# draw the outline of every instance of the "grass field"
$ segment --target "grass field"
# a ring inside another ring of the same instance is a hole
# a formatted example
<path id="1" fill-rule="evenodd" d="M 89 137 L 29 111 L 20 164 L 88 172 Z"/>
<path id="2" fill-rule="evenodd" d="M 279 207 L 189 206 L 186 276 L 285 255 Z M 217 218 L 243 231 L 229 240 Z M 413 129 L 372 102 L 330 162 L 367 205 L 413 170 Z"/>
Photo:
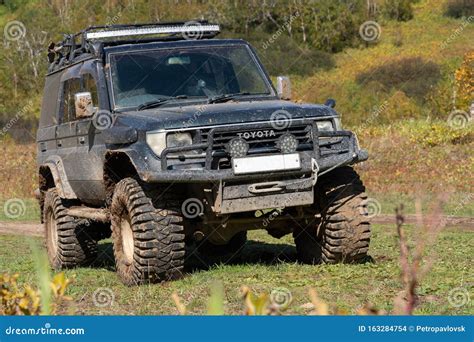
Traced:
<path id="1" fill-rule="evenodd" d="M 453 129 L 447 122 L 449 113 L 456 107 L 467 111 L 466 103 L 460 103 L 454 82 L 454 73 L 460 66 L 465 55 L 474 49 L 472 22 L 464 26 L 465 20 L 449 18 L 443 15 L 443 0 L 421 0 L 414 5 L 414 19 L 406 22 L 380 21 L 382 34 L 378 42 L 364 48 L 351 48 L 332 55 L 335 67 L 303 76 L 291 75 L 295 101 L 322 103 L 328 98 L 335 98 L 345 128 L 355 131 L 362 147 L 369 150 L 369 160 L 356 167 L 366 185 L 369 196 L 374 199 L 382 214 L 392 214 L 399 203 L 404 203 L 406 213 L 415 213 L 415 200 L 420 199 L 425 212 L 439 196 L 446 194 L 448 198 L 442 209 L 445 215 L 474 216 L 473 173 L 474 126 L 472 122 L 461 129 Z M 277 241 L 263 232 L 251 231 L 240 261 L 230 265 L 217 264 L 206 269 L 195 256 L 189 258 L 186 277 L 177 281 L 131 288 L 122 285 L 115 274 L 111 241 L 100 242 L 100 259 L 94 267 L 66 271 L 67 277 L 75 280 L 66 293 L 74 299 L 59 311 L 63 314 L 177 314 L 178 310 L 171 297 L 176 292 L 192 314 L 207 313 L 207 304 L 213 282 L 221 282 L 225 288 L 224 311 L 229 314 L 243 314 L 244 306 L 240 291 L 242 285 L 248 286 L 257 294 L 283 288 L 290 292 L 293 300 L 284 314 L 308 314 L 310 310 L 308 290 L 313 287 L 331 307 L 331 312 L 336 312 L 336 307 L 350 314 L 355 314 L 358 308 L 368 303 L 387 312 L 392 312 L 394 299 L 403 289 L 400 273 L 397 234 L 394 226 L 374 225 L 370 252 L 375 262 L 358 265 L 331 265 L 309 266 L 297 264 L 294 245 L 290 236 Z M 418 290 L 419 302 L 415 314 L 473 315 L 474 273 L 472 269 L 474 250 L 474 230 L 458 227 L 443 230 L 424 261 L 432 264 L 430 272 L 422 279 Z M 0 141 L 0 151 L 3 158 L 0 164 L 0 221 L 39 222 L 39 208 L 31 193 L 38 187 L 35 144 L 18 144 L 6 137 Z M 33 255 L 34 246 L 43 244 L 42 239 L 22 236 L 0 235 L 0 273 L 20 273 L 20 283 L 38 285 L 37 267 Z M 435 82 L 422 73 L 410 74 L 403 84 L 385 86 L 383 77 L 360 83 L 360 76 L 387 65 L 397 65 L 414 57 L 421 58 L 424 65 L 435 63 L 442 76 Z M 406 84 L 413 85 L 419 90 L 429 85 L 429 92 L 420 99 L 403 90 Z M 415 245 L 419 232 L 416 227 L 407 227 L 411 245 Z M 106 305 L 97 305 L 97 292 L 106 294 Z M 5 207 L 9 200 L 17 203 L 8 213 Z M 0 20 L 9 20 L 2 12 L 4 8 L 0 5 Z M 455 33 L 445 48 L 440 48 Z M 36 103 L 40 102 L 38 95 L 33 94 Z M 455 305 L 465 298 L 464 305 Z"/>
<path id="2" fill-rule="evenodd" d="M 295 250 L 290 237 L 279 240 L 273 239 L 263 232 L 250 232 L 250 240 L 244 248 L 241 260 L 231 265 L 218 264 L 207 269 L 202 268 L 197 258 L 191 256 L 188 260 L 188 272 L 184 279 L 155 285 L 147 285 L 135 288 L 127 288 L 120 283 L 114 271 L 111 243 L 105 240 L 100 246 L 100 259 L 95 267 L 66 270 L 67 277 L 75 279 L 67 292 L 74 300 L 60 310 L 64 314 L 145 314 L 178 314 L 177 308 L 170 296 L 176 291 L 188 308 L 190 314 L 202 314 L 206 313 L 211 284 L 216 281 L 223 283 L 225 291 L 224 304 L 226 314 L 242 314 L 244 309 L 243 302 L 239 290 L 242 285 L 247 285 L 257 294 L 283 288 L 289 290 L 292 296 L 292 302 L 283 314 L 308 314 L 308 289 L 312 287 L 332 307 L 353 315 L 363 304 L 369 303 L 390 313 L 393 308 L 393 300 L 402 289 L 398 259 L 399 254 L 395 226 L 374 226 L 370 253 L 375 262 L 358 265 L 324 265 L 316 266 L 300 265 L 295 262 Z M 454 296 L 456 291 L 473 298 L 474 276 L 472 269 L 472 256 L 474 252 L 473 230 L 444 230 L 425 258 L 433 263 L 431 270 L 421 282 L 419 290 L 419 306 L 415 314 L 436 314 L 459 315 L 474 314 L 472 301 L 457 308 Z M 42 243 L 39 239 L 11 236 L 0 236 L 0 272 L 20 272 L 20 282 L 36 283 L 35 262 L 30 252 L 32 245 Z M 94 294 L 98 290 L 114 300 L 103 306 L 94 304 Z M 407 227 L 411 243 L 418 233 L 414 227 Z"/>

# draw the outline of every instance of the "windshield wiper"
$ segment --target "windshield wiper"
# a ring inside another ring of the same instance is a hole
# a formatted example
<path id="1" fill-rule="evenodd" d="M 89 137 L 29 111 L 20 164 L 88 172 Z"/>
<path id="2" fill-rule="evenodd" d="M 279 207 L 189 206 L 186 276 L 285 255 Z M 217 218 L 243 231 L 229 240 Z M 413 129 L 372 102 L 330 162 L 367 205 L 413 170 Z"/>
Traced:
<path id="1" fill-rule="evenodd" d="M 147 102 L 137 107 L 137 111 L 138 111 L 151 108 L 158 107 L 161 105 L 166 103 L 172 100 L 181 99 L 186 99 L 187 97 L 187 95 L 178 95 L 178 96 L 163 98 L 156 100 Z"/>
<path id="2" fill-rule="evenodd" d="M 208 98 L 208 101 L 206 101 L 210 104 L 213 103 L 217 103 L 226 102 L 231 100 L 237 97 L 245 95 L 250 95 L 250 93 L 248 92 L 238 92 L 240 93 L 224 94 L 218 95 Z"/>

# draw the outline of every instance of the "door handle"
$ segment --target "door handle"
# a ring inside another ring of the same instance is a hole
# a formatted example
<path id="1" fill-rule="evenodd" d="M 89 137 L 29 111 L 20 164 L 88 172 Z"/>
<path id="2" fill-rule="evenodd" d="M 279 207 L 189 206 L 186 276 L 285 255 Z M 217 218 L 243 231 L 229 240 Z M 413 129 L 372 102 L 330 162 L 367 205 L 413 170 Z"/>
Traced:
<path id="1" fill-rule="evenodd" d="M 61 147 L 62 145 L 62 141 L 61 140 L 57 140 L 57 147 Z"/>
<path id="2" fill-rule="evenodd" d="M 81 144 L 85 144 L 85 137 L 79 137 L 79 143 Z"/>

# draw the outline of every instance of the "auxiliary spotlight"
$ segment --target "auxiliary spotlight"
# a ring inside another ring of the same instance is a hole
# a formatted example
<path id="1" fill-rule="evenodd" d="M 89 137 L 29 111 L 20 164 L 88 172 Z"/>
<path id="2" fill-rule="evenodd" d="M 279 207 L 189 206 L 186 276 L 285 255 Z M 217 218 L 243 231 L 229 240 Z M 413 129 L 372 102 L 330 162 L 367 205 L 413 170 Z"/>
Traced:
<path id="1" fill-rule="evenodd" d="M 227 149 L 229 153 L 232 158 L 238 158 L 243 157 L 247 155 L 249 149 L 249 145 L 244 139 L 240 138 L 233 138 L 228 144 Z"/>
<path id="2" fill-rule="evenodd" d="M 287 154 L 296 152 L 298 145 L 298 141 L 296 137 L 294 135 L 290 134 L 285 134 L 281 136 L 277 142 L 277 147 L 282 153 Z"/>

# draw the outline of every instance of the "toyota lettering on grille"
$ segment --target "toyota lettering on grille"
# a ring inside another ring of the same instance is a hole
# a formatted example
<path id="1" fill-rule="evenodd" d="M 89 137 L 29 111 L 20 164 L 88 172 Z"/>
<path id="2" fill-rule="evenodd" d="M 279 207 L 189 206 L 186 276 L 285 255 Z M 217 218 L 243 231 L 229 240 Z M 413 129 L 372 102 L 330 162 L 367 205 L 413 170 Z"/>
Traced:
<path id="1" fill-rule="evenodd" d="M 274 130 L 261 130 L 257 131 L 241 132 L 237 133 L 240 139 L 241 138 L 242 138 L 246 140 L 252 139 L 265 138 L 274 137 L 276 136 Z"/>

